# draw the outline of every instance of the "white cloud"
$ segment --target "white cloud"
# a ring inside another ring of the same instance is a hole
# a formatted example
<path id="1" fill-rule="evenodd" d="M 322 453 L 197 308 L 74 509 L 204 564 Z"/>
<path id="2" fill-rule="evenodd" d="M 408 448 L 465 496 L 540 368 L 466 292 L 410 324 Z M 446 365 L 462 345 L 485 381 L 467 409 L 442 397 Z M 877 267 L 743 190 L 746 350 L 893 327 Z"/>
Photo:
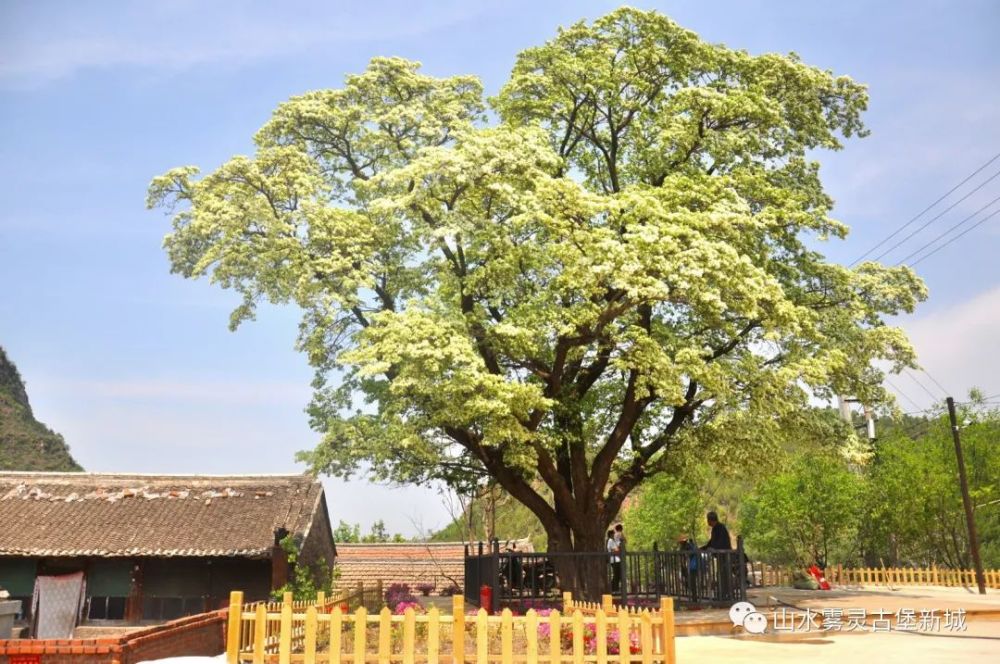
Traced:
<path id="1" fill-rule="evenodd" d="M 1000 344 L 1000 286 L 996 286 L 968 300 L 902 324 L 917 351 L 920 364 L 958 400 L 964 399 L 971 387 L 981 388 L 989 395 L 1000 393 Z M 911 376 L 889 378 L 922 408 L 931 405 L 931 397 L 919 387 Z M 925 375 L 918 374 L 917 378 L 931 393 L 938 394 L 942 391 Z M 904 410 L 909 410 L 908 400 L 900 399 Z"/>

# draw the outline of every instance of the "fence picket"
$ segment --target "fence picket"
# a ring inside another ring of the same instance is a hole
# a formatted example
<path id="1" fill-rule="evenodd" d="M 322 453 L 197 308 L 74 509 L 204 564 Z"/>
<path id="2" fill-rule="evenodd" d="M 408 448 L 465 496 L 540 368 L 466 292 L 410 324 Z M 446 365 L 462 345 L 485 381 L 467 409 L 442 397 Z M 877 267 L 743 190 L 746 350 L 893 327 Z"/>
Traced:
<path id="1" fill-rule="evenodd" d="M 254 621 L 253 652 L 252 660 L 253 664 L 263 664 L 264 660 L 264 648 L 267 637 L 267 616 L 265 604 L 257 604 Z"/>
<path id="2" fill-rule="evenodd" d="M 391 643 L 392 629 L 391 618 L 392 614 L 388 607 L 383 607 L 379 614 L 378 654 L 378 660 L 379 664 L 389 664 L 391 657 Z"/>
<path id="3" fill-rule="evenodd" d="M 452 642 L 453 664 L 465 664 L 465 630 L 464 597 L 461 595 L 454 595 L 452 601 L 452 614 L 453 618 L 452 631 Z"/>
<path id="4" fill-rule="evenodd" d="M 676 661 L 675 644 L 675 629 L 674 606 L 673 598 L 663 598 L 661 601 L 660 614 L 662 622 L 662 644 L 661 649 L 664 655 L 665 662 L 672 664 Z"/>
<path id="5" fill-rule="evenodd" d="M 596 615 L 595 635 L 596 639 L 596 664 L 607 664 L 607 619 L 604 610 L 599 610 Z"/>
<path id="6" fill-rule="evenodd" d="M 513 624 L 512 613 L 508 607 L 502 610 L 501 619 L 501 655 L 503 664 L 513 664 Z"/>
<path id="7" fill-rule="evenodd" d="M 279 664 L 290 664 L 291 658 L 292 617 L 292 607 L 290 601 L 285 601 L 282 606 L 281 611 L 279 641 Z"/>
<path id="8" fill-rule="evenodd" d="M 228 664 L 238 664 L 240 642 L 241 644 L 242 610 L 243 595 L 242 591 L 231 591 L 230 596 L 228 615 L 226 650 L 226 658 Z"/>
<path id="9" fill-rule="evenodd" d="M 428 664 L 438 664 L 439 659 L 440 637 L 439 611 L 437 607 L 432 607 L 428 613 L 428 643 L 427 647 L 428 655 Z"/>
<path id="10" fill-rule="evenodd" d="M 583 632 L 583 620 L 581 612 L 578 610 L 573 613 L 572 620 L 572 643 L 573 651 L 572 655 L 574 664 L 583 664 L 584 653 Z"/>
<path id="11" fill-rule="evenodd" d="M 353 617 L 354 625 L 354 651 L 353 664 L 362 664 L 366 661 L 367 637 L 367 609 L 363 606 L 358 608 Z"/>
<path id="12" fill-rule="evenodd" d="M 526 628 L 525 626 L 526 636 L 526 664 L 538 664 L 538 616 L 534 609 L 529 609 L 526 614 L 525 618 Z"/>
<path id="13" fill-rule="evenodd" d="M 644 664 L 653 664 L 652 618 L 649 612 L 643 612 L 640 619 L 640 643 L 642 662 Z"/>
<path id="14" fill-rule="evenodd" d="M 618 639 L 619 661 L 625 664 L 631 660 L 629 644 L 630 619 L 627 611 L 619 611 L 618 616 Z"/>
<path id="15" fill-rule="evenodd" d="M 316 660 L 317 628 L 317 610 L 315 606 L 309 606 L 306 610 L 304 641 L 304 658 L 305 664 L 315 664 Z"/>
<path id="16" fill-rule="evenodd" d="M 476 658 L 477 664 L 489 664 L 488 659 L 488 624 L 487 613 L 484 608 L 480 608 L 477 613 L 476 618 Z"/>
<path id="17" fill-rule="evenodd" d="M 330 637 L 328 661 L 332 664 L 340 664 L 342 660 L 342 611 L 339 606 L 335 606 L 331 614 L 330 625 Z"/>
<path id="18" fill-rule="evenodd" d="M 550 638 L 549 649 L 550 653 L 549 660 L 550 664 L 558 664 L 561 660 L 561 627 L 560 614 L 558 610 L 553 610 L 549 616 L 550 633 L 549 640 Z"/>
<path id="19" fill-rule="evenodd" d="M 408 607 L 404 613 L 403 636 L 403 650 L 402 654 L 403 664 L 414 664 L 415 652 L 415 615 L 412 607 Z"/>

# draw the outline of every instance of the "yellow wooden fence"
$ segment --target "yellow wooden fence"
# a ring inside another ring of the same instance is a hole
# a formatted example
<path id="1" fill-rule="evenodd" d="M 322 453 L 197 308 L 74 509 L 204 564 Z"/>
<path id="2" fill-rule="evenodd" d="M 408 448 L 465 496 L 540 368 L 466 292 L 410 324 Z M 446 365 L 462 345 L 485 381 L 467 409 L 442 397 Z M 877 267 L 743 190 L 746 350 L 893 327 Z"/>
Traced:
<path id="1" fill-rule="evenodd" d="M 242 605 L 242 592 L 232 592 L 227 628 L 227 664 L 368 664 L 593 664 L 675 664 L 673 600 L 663 599 L 658 611 L 622 611 L 610 616 L 598 608 L 591 616 L 576 608 L 567 616 L 555 611 L 543 616 L 531 609 L 523 616 L 514 616 L 507 608 L 499 616 L 490 616 L 483 610 L 466 616 L 463 596 L 453 596 L 451 616 L 432 607 L 426 614 L 415 614 L 411 607 L 402 615 L 393 615 L 387 607 L 371 615 L 363 606 L 353 613 L 344 613 L 336 603 L 328 612 L 313 604 L 298 612 L 290 603 L 283 603 L 277 613 L 262 603 L 251 606 Z"/>
<path id="2" fill-rule="evenodd" d="M 827 568 L 828 580 L 832 583 L 844 585 L 881 585 L 894 586 L 917 585 L 955 587 L 976 587 L 975 570 L 960 570 L 934 567 L 928 568 L 860 568 L 850 569 L 839 566 Z M 995 589 L 1000 589 L 1000 570 L 984 570 L 986 586 Z"/>
<path id="3" fill-rule="evenodd" d="M 293 612 L 304 612 L 311 606 L 315 606 L 318 612 L 327 613 L 336 605 L 348 611 L 364 605 L 366 592 L 375 592 L 379 598 L 383 595 L 380 581 L 374 589 L 366 589 L 360 581 L 355 589 L 339 589 L 328 595 L 320 590 L 314 599 L 304 600 L 294 600 L 292 592 L 285 592 L 281 601 L 257 602 L 243 605 L 242 612 L 256 611 L 258 606 L 263 607 L 266 614 L 280 613 L 285 606 L 289 606 Z M 280 638 L 280 622 L 270 622 L 265 625 L 264 640 L 266 650 L 277 650 Z M 252 648 L 255 635 L 251 621 L 244 619 L 239 631 L 240 637 L 240 649 Z M 300 642 L 304 637 L 304 626 L 296 626 L 292 635 L 293 642 Z M 242 604 L 242 593 L 238 593 Z"/>

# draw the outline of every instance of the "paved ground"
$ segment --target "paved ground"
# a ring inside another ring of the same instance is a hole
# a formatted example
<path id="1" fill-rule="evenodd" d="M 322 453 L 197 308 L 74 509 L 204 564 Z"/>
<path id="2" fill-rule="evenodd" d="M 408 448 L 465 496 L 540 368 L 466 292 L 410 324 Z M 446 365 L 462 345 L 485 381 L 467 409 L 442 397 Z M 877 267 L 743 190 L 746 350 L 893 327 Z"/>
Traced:
<path id="1" fill-rule="evenodd" d="M 679 664 L 716 661 L 765 663 L 800 662 L 842 664 L 849 662 L 860 664 L 866 662 L 917 664 L 1000 661 L 1000 622 L 996 621 L 969 623 L 969 631 L 960 636 L 893 633 L 864 634 L 816 635 L 805 638 L 743 637 L 695 636 L 678 638 L 676 642 L 677 659 Z"/>
<path id="2" fill-rule="evenodd" d="M 851 608 L 864 609 L 870 613 L 878 610 L 895 611 L 903 608 L 916 609 L 965 609 L 969 611 L 995 610 L 1000 613 L 1000 590 L 988 590 L 986 596 L 980 596 L 973 590 L 962 588 L 949 588 L 914 586 L 893 589 L 882 587 L 852 588 L 840 588 L 829 591 L 814 591 L 780 587 L 755 588 L 748 591 L 748 599 L 759 611 L 796 607 L 820 611 L 825 608 Z M 677 610 L 677 624 L 708 622 L 728 619 L 728 609 L 703 609 L 699 610 Z"/>
<path id="3" fill-rule="evenodd" d="M 825 592 L 775 588 L 756 589 L 748 597 L 773 625 L 773 615 L 791 605 L 821 613 L 823 609 L 864 610 L 870 616 L 880 611 L 891 613 L 904 609 L 912 609 L 919 615 L 922 610 L 934 610 L 943 617 L 944 612 L 964 609 L 967 614 L 965 631 L 954 631 L 944 628 L 911 633 L 895 631 L 887 633 L 818 631 L 774 634 L 727 636 L 689 636 L 678 638 L 676 645 L 679 663 L 714 661 L 741 662 L 828 662 L 836 664 L 871 662 L 898 662 L 908 664 L 965 662 L 969 661 L 1000 662 L 1000 591 L 991 591 L 985 597 L 963 588 L 904 587 L 893 590 L 882 587 L 875 589 L 843 589 Z M 727 611 L 705 611 L 678 612 L 678 623 L 709 622 L 728 619 Z"/>

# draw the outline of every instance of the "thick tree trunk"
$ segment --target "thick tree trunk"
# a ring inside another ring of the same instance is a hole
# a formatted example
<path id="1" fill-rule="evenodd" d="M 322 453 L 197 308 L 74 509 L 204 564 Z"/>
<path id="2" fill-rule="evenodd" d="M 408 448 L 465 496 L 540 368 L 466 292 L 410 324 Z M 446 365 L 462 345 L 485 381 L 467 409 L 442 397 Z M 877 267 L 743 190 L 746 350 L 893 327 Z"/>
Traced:
<path id="1" fill-rule="evenodd" d="M 548 552 L 558 554 L 553 559 L 561 591 L 572 591 L 574 598 L 588 601 L 599 601 L 602 594 L 609 593 L 609 561 L 606 551 L 606 525 L 594 522 L 592 527 L 583 532 L 573 531 L 565 524 L 553 523 L 546 527 L 548 539 Z"/>

